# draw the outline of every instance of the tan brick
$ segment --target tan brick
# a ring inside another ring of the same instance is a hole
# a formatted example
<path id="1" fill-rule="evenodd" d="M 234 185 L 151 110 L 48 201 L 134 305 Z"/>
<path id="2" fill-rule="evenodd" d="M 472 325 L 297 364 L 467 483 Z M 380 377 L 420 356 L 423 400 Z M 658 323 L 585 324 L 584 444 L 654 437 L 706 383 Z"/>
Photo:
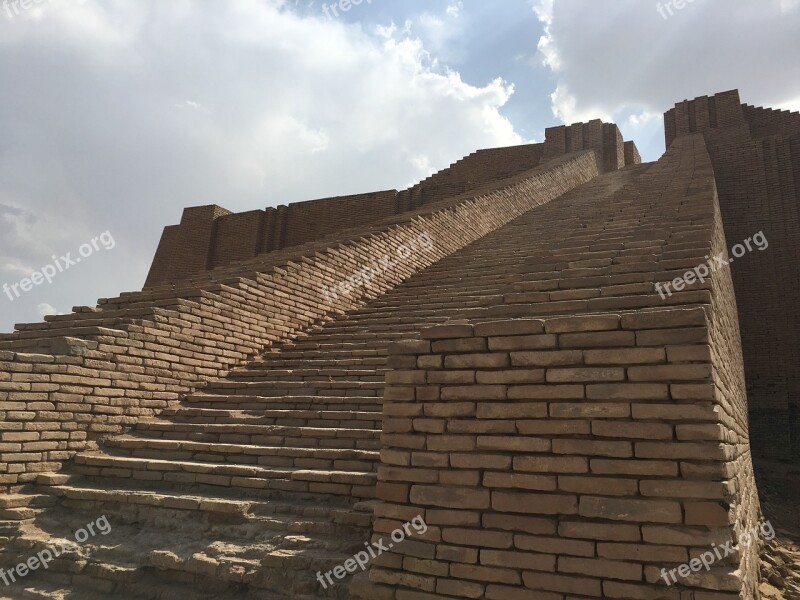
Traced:
<path id="1" fill-rule="evenodd" d="M 651 500 L 624 499 L 583 496 L 580 499 L 580 508 L 579 513 L 582 517 L 607 519 L 618 521 L 634 521 L 646 523 L 682 523 L 683 516 L 680 504 L 676 502 Z"/>
<path id="2" fill-rule="evenodd" d="M 513 467 L 515 471 L 546 473 L 586 473 L 589 469 L 589 459 L 584 457 L 576 457 L 528 456 L 514 457 L 513 462 Z"/>
<path id="3" fill-rule="evenodd" d="M 583 353 L 579 350 L 571 350 L 567 351 L 515 352 L 510 353 L 512 366 L 525 367 L 544 367 L 563 366 L 578 365 L 583 363 Z"/>
<path id="4" fill-rule="evenodd" d="M 631 383 L 620 383 L 618 384 L 594 384 L 586 386 L 586 394 L 588 399 L 604 401 L 611 400 L 629 401 L 632 400 L 669 400 L 669 389 L 667 385 L 663 384 Z"/>
<path id="5" fill-rule="evenodd" d="M 477 404 L 477 419 L 517 419 L 524 418 L 531 419 L 547 417 L 547 404 L 543 402 L 531 403 L 527 402 L 511 403 L 484 403 L 482 402 Z"/>
<path id="6" fill-rule="evenodd" d="M 497 491 L 492 491 L 492 508 L 498 512 L 527 513 L 550 515 L 558 514 L 563 515 L 578 514 L 578 500 L 576 496 L 562 495 L 554 495 L 538 493 L 532 494 Z"/>
<path id="7" fill-rule="evenodd" d="M 611 525 L 591 522 L 565 521 L 560 521 L 558 530 L 559 534 L 562 538 L 572 538 L 607 541 L 619 541 L 636 542 L 642 539 L 638 525 L 628 525 L 617 523 Z M 588 556 L 594 556 L 593 552 Z"/>
<path id="8" fill-rule="evenodd" d="M 477 529 L 447 528 L 442 528 L 442 538 L 444 542 L 465 546 L 474 546 L 482 548 L 486 548 L 507 549 L 513 547 L 513 535 L 509 532 L 490 531 Z"/>
<path id="9" fill-rule="evenodd" d="M 474 354 L 454 355 L 445 357 L 444 363 L 445 369 L 481 369 L 502 368 L 510 366 L 510 362 L 509 355 L 505 353 L 490 353 L 486 354 Z"/>
<path id="10" fill-rule="evenodd" d="M 561 575 L 533 572 L 524 572 L 522 576 L 525 586 L 530 589 L 535 590 L 558 592 L 583 596 L 601 597 L 602 593 L 601 582 L 597 579 L 578 577 L 571 575 Z"/>
<path id="11" fill-rule="evenodd" d="M 673 439 L 673 427 L 667 424 L 653 423 L 641 423 L 630 421 L 598 421 L 592 421 L 591 428 L 592 434 L 599 437 L 638 439 L 669 440 Z"/>
<path id="12" fill-rule="evenodd" d="M 516 548 L 545 554 L 579 556 L 577 557 L 593 557 L 595 554 L 595 543 L 588 541 L 563 539 L 556 537 L 525 535 L 515 535 L 514 540 L 514 544 Z"/>
<path id="13" fill-rule="evenodd" d="M 497 529 L 515 532 L 522 532 L 537 535 L 555 535 L 557 529 L 557 525 L 555 520 L 551 518 L 506 514 L 490 513 L 484 513 L 482 518 L 483 528 Z"/>
<path id="14" fill-rule="evenodd" d="M 546 378 L 549 383 L 575 383 L 613 381 L 625 381 L 625 370 L 621 368 L 595 368 L 585 367 L 583 368 L 553 369 L 554 368 L 547 369 Z"/>
<path id="15" fill-rule="evenodd" d="M 572 573 L 612 579 L 635 581 L 641 580 L 643 575 L 643 567 L 640 565 L 619 561 L 615 561 L 599 559 L 578 558 L 566 557 L 563 556 L 558 558 L 558 571 L 564 573 Z"/>
<path id="16" fill-rule="evenodd" d="M 544 333 L 544 321 L 521 319 L 513 319 L 515 320 L 497 321 L 475 324 L 475 335 L 488 337 L 539 334 Z"/>
<path id="17" fill-rule="evenodd" d="M 558 343 L 560 348 L 586 348 L 623 347 L 634 346 L 636 342 L 636 338 L 634 332 L 624 331 L 608 331 L 610 332 L 588 333 L 576 333 L 560 334 Z"/>
<path id="18" fill-rule="evenodd" d="M 485 473 L 483 477 L 483 486 L 490 488 L 523 489 L 529 490 L 554 491 L 558 488 L 556 478 L 551 476 L 533 475 L 517 473 L 490 472 Z"/>
<path id="19" fill-rule="evenodd" d="M 629 381 L 694 381 L 709 380 L 711 377 L 711 370 L 710 365 L 661 365 L 659 366 L 647 366 L 631 367 L 627 369 L 628 377 Z"/>
<path id="20" fill-rule="evenodd" d="M 425 506 L 434 506 L 446 508 L 485 509 L 490 507 L 490 492 L 487 490 L 467 488 L 457 488 L 437 486 L 426 486 L 414 485 L 410 491 L 410 502 Z"/>
<path id="21" fill-rule="evenodd" d="M 631 442 L 621 441 L 585 440 L 565 439 L 557 439 L 552 441 L 554 454 L 563 454 L 625 458 L 633 457 L 633 446 Z"/>
<path id="22" fill-rule="evenodd" d="M 480 563 L 484 565 L 498 567 L 504 567 L 516 569 L 554 572 L 556 565 L 556 556 L 547 554 L 537 554 L 514 551 L 508 551 L 484 549 L 480 551 Z"/>
<path id="23" fill-rule="evenodd" d="M 666 361 L 666 354 L 664 348 L 618 348 L 609 350 L 586 350 L 584 353 L 584 360 L 587 365 L 627 365 L 662 363 Z"/>

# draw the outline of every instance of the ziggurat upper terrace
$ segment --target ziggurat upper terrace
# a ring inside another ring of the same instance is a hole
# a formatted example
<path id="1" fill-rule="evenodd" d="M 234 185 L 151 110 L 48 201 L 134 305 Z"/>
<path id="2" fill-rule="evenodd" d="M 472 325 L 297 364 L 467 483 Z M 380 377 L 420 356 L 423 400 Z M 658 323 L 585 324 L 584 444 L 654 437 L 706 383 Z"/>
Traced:
<path id="1" fill-rule="evenodd" d="M 796 546 L 800 425 L 798 390 L 800 114 L 743 105 L 737 91 L 681 102 L 665 115 L 667 152 L 658 162 L 642 164 L 633 142 L 624 142 L 616 126 L 598 121 L 548 129 L 544 143 L 476 152 L 410 189 L 320 200 L 236 215 L 215 205 L 186 209 L 180 225 L 166 227 L 145 287 L 0 336 L 0 598 L 25 598 L 488 600 L 713 600 L 800 597 Z"/>

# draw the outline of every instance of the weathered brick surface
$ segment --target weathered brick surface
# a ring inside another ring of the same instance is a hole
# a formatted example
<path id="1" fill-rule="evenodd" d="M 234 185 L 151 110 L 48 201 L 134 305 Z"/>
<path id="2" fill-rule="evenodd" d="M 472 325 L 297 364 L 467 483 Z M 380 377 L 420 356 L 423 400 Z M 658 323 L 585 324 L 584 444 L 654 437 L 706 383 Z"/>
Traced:
<path id="1" fill-rule="evenodd" d="M 383 448 L 408 458 L 401 478 L 385 461 L 377 474 L 383 483 L 407 485 L 408 496 L 385 495 L 379 486 L 380 514 L 399 508 L 429 518 L 441 534 L 425 541 L 447 566 L 422 584 L 392 579 L 392 565 L 374 567 L 372 578 L 395 589 L 396 598 L 437 589 L 442 597 L 456 597 L 454 580 L 470 586 L 472 597 L 564 597 L 678 598 L 692 587 L 716 598 L 751 598 L 758 580 L 756 545 L 710 572 L 667 588 L 660 574 L 697 557 L 708 545 L 734 540 L 757 521 L 759 509 L 748 445 L 746 397 L 735 300 L 729 271 L 719 271 L 707 285 L 708 295 L 689 297 L 673 309 L 657 295 L 618 303 L 620 313 L 592 314 L 589 305 L 572 317 L 476 318 L 467 323 L 431 327 L 421 333 L 430 346 L 416 345 L 417 370 L 405 370 L 401 379 L 389 378 L 383 425 L 414 444 L 396 444 L 401 439 L 383 434 Z M 589 229 L 584 239 L 563 241 L 563 246 L 585 262 L 580 271 L 549 266 L 543 256 L 523 286 L 541 290 L 556 289 L 538 282 L 557 281 L 560 288 L 579 278 L 599 291 L 616 283 L 612 268 L 632 240 L 661 239 L 646 251 L 663 260 L 640 259 L 639 276 L 649 282 L 671 279 L 672 266 L 658 266 L 680 252 L 692 266 L 710 251 L 724 252 L 725 241 L 711 165 L 702 137 L 681 137 L 650 176 L 658 181 L 658 168 L 671 173 L 670 186 L 658 199 L 661 214 L 627 220 L 619 206 L 618 245 L 608 243 L 608 263 L 586 255 L 606 252 L 597 233 Z M 403 398 L 402 405 L 422 414 L 448 416 L 437 430 L 395 415 L 391 398 Z M 633 193 L 632 206 L 647 199 L 646 184 Z M 453 553 L 453 548 L 480 550 L 477 555 Z M 656 232 L 647 220 L 656 219 L 665 230 Z M 686 188 L 692 189 L 692 204 L 683 203 Z M 448 374 L 469 373 L 468 378 L 450 378 Z M 444 508 L 449 518 L 444 521 L 436 517 Z M 413 347 L 408 343 L 395 349 L 406 352 Z"/>
<path id="2" fill-rule="evenodd" d="M 741 327 L 754 454 L 759 457 L 800 461 L 800 389 L 799 376 L 800 352 L 796 324 L 800 319 L 800 286 L 795 272 L 800 256 L 800 214 L 798 210 L 800 183 L 800 114 L 742 105 L 737 90 L 680 103 L 665 115 L 668 146 L 680 135 L 698 132 L 704 135 L 714 167 L 727 243 L 732 247 L 762 231 L 770 245 L 766 251 L 755 250 L 735 260 L 731 266 Z"/>

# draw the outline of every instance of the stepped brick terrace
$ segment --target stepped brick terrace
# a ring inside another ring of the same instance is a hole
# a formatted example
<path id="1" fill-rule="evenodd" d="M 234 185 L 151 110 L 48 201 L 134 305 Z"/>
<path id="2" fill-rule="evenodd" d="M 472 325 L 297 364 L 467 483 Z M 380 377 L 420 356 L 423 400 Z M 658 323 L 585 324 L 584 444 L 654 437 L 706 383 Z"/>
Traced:
<path id="1" fill-rule="evenodd" d="M 478 151 L 406 191 L 391 190 L 233 214 L 218 205 L 186 209 L 180 224 L 165 229 L 144 288 L 0 335 L 0 598 L 99 599 L 586 600 L 750 600 L 763 597 L 767 567 L 774 568 L 787 599 L 800 598 L 800 574 L 786 550 L 778 560 L 767 553 L 768 527 L 800 532 L 795 510 L 766 514 L 761 474 L 796 503 L 800 493 L 800 398 L 798 394 L 800 299 L 800 114 L 751 107 L 732 91 L 679 103 L 665 115 L 667 151 L 658 162 L 643 164 L 633 142 L 625 142 L 616 126 L 598 121 L 547 129 L 544 143 Z"/>

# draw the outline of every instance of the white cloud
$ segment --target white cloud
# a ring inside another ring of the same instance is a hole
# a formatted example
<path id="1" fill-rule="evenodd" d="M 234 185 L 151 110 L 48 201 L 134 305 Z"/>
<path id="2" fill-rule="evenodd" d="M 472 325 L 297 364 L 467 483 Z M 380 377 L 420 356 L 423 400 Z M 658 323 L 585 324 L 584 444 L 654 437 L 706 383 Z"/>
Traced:
<path id="1" fill-rule="evenodd" d="M 643 123 L 641 115 L 659 115 L 682 99 L 739 88 L 744 102 L 759 105 L 775 105 L 788 98 L 800 98 L 800 64 L 796 59 L 800 46 L 796 11 L 800 0 L 772 0 L 755 4 L 748 0 L 694 1 L 665 21 L 659 14 L 654 3 L 637 0 L 617 0 L 612 3 L 600 3 L 595 0 L 537 0 L 531 4 L 545 31 L 539 43 L 540 57 L 555 79 L 555 91 L 551 97 L 553 114 L 565 122 L 597 117 L 609 120 L 629 119 L 632 109 L 638 116 L 624 125 L 641 127 L 660 149 L 653 146 L 648 158 L 653 159 L 663 150 L 663 137 L 655 135 L 656 119 L 651 116 Z"/>
<path id="2" fill-rule="evenodd" d="M 183 207 L 216 203 L 236 212 L 313 198 L 399 187 L 421 179 L 478 148 L 501 146 L 524 141 L 501 111 L 513 92 L 513 86 L 501 79 L 467 83 L 458 71 L 442 67 L 441 57 L 455 47 L 464 16 L 458 1 L 427 22 L 427 29 L 387 27 L 368 30 L 360 25 L 326 19 L 318 9 L 303 15 L 284 9 L 280 0 L 181 1 L 87 2 L 81 5 L 52 1 L 37 19 L 0 20 L 0 85 L 15 92 L 5 98 L 0 121 L 0 203 L 25 210 L 17 214 L 0 213 L 0 279 L 19 273 L 21 265 L 47 265 L 52 254 L 74 249 L 99 231 L 113 230 L 120 249 L 53 284 L 51 302 L 58 306 L 93 303 L 93 299 L 141 286 L 164 225 L 177 223 Z M 35 315 L 5 314 L 0 329 Z"/>
<path id="3" fill-rule="evenodd" d="M 43 319 L 46 316 L 64 314 L 60 312 L 55 308 L 51 305 L 47 303 L 41 303 L 37 305 L 37 309 L 39 317 Z"/>

